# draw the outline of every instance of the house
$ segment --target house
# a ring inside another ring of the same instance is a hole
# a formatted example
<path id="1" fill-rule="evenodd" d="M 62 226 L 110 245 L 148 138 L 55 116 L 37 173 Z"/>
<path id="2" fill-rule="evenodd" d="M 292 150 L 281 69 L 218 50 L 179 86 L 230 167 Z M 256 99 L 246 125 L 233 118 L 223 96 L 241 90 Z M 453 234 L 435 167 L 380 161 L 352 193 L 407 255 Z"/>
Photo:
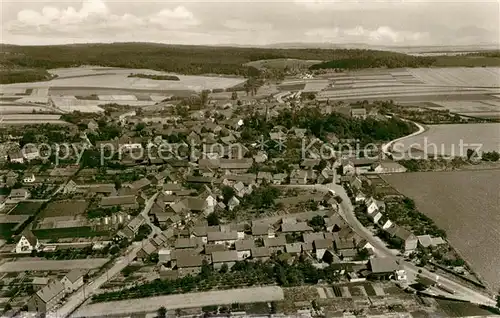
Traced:
<path id="1" fill-rule="evenodd" d="M 364 193 L 360 191 L 361 192 L 358 192 L 355 198 L 355 203 L 361 203 L 365 202 L 367 198 L 365 194 Z"/>
<path id="2" fill-rule="evenodd" d="M 308 222 L 298 222 L 296 223 L 283 223 L 281 226 L 281 232 L 286 233 L 297 233 L 310 232 L 314 230 L 306 223 Z"/>
<path id="3" fill-rule="evenodd" d="M 253 236 L 259 238 L 267 238 L 265 237 L 271 238 L 275 237 L 275 233 L 274 228 L 270 225 L 264 222 L 254 221 L 252 221 L 252 225 L 251 230 Z"/>
<path id="4" fill-rule="evenodd" d="M 70 293 L 76 290 L 82 286 L 83 286 L 84 282 L 84 277 L 86 273 L 87 272 L 79 269 L 73 269 L 60 280 L 63 285 L 66 293 Z"/>
<path id="5" fill-rule="evenodd" d="M 296 255 L 301 253 L 302 251 L 302 243 L 298 242 L 294 242 L 296 243 L 287 243 L 285 247 L 285 252 L 292 255 Z"/>
<path id="6" fill-rule="evenodd" d="M 285 236 L 277 236 L 279 237 L 271 238 L 265 238 L 263 239 L 264 243 L 264 246 L 268 248 L 273 252 L 279 252 L 277 251 L 285 252 L 286 240 Z"/>
<path id="7" fill-rule="evenodd" d="M 315 232 L 317 233 L 304 233 L 302 236 L 304 243 L 308 243 L 312 244 L 315 240 L 321 240 L 325 238 L 324 233 L 320 232 Z M 312 248 L 311 249 L 312 251 Z"/>
<path id="8" fill-rule="evenodd" d="M 373 223 L 378 224 L 379 220 L 383 217 L 383 215 L 380 211 L 376 210 L 373 213 L 368 215 L 369 218 Z"/>
<path id="9" fill-rule="evenodd" d="M 256 247 L 251 249 L 251 256 L 253 260 L 256 260 L 265 261 L 269 259 L 271 255 L 271 252 L 269 248 L 267 247 Z"/>
<path id="10" fill-rule="evenodd" d="M 407 169 L 403 166 L 396 162 L 392 161 L 381 161 L 383 162 L 376 163 L 372 165 L 372 168 L 373 172 L 381 174 L 392 173 L 403 173 L 407 171 Z"/>
<path id="11" fill-rule="evenodd" d="M 234 173 L 242 173 L 247 172 L 247 170 L 251 168 L 253 164 L 253 160 L 252 158 L 232 159 L 225 159 L 223 158 L 219 160 L 219 168 L 223 170 L 228 170 Z"/>
<path id="12" fill-rule="evenodd" d="M 190 211 L 196 213 L 203 213 L 207 215 L 209 214 L 208 211 L 208 205 L 206 200 L 202 198 L 194 197 L 187 197 L 183 202 L 186 208 Z M 210 210 L 213 212 L 213 205 Z"/>
<path id="13" fill-rule="evenodd" d="M 240 205 L 240 200 L 234 196 L 228 201 L 228 207 L 229 211 L 233 211 L 236 207 Z"/>
<path id="14" fill-rule="evenodd" d="M 64 286 L 61 281 L 57 280 L 51 282 L 43 288 L 38 291 L 32 296 L 28 302 L 28 311 L 35 312 L 43 314 L 51 310 L 54 306 L 58 304 L 65 295 L 65 290 Z"/>
<path id="15" fill-rule="evenodd" d="M 242 197 L 247 193 L 247 190 L 244 184 L 240 181 L 233 185 L 233 189 L 234 189 L 236 195 L 241 198 Z"/>
<path id="16" fill-rule="evenodd" d="M 314 240 L 313 243 L 314 250 L 316 254 L 316 257 L 318 261 L 323 259 L 323 257 L 327 249 L 332 248 L 333 244 L 333 241 L 328 239 L 321 239 L 317 240 Z"/>
<path id="17" fill-rule="evenodd" d="M 273 179 L 273 176 L 271 172 L 259 171 L 257 175 L 257 183 L 260 184 L 264 182 L 268 183 L 272 183 Z"/>
<path id="18" fill-rule="evenodd" d="M 30 192 L 27 190 L 23 188 L 19 188 L 21 189 L 12 189 L 12 190 L 9 196 L 11 200 L 24 200 L 30 197 Z"/>
<path id="19" fill-rule="evenodd" d="M 369 260 L 369 266 L 368 266 L 371 271 L 370 277 L 377 279 L 389 279 L 394 276 L 396 271 L 400 270 L 401 266 L 392 258 L 384 258 L 374 257 Z"/>
<path id="20" fill-rule="evenodd" d="M 146 259 L 152 254 L 156 251 L 157 247 L 149 240 L 141 246 L 141 249 L 137 252 L 137 256 L 136 257 L 143 260 Z"/>
<path id="21" fill-rule="evenodd" d="M 343 249 L 345 250 L 341 250 L 340 253 L 339 253 L 342 259 L 342 261 L 353 261 L 356 257 L 358 253 L 359 252 L 355 249 Z"/>
<path id="22" fill-rule="evenodd" d="M 356 169 L 353 162 L 349 160 L 343 160 L 342 163 L 342 174 L 345 175 L 350 176 L 348 175 L 353 175 L 356 173 Z"/>
<path id="23" fill-rule="evenodd" d="M 238 252 L 234 250 L 230 250 L 228 251 L 220 251 L 212 252 L 212 260 L 213 266 L 215 270 L 219 270 L 221 269 L 223 265 L 227 265 L 228 269 L 230 269 L 239 259 Z"/>
<path id="24" fill-rule="evenodd" d="M 290 184 L 295 185 L 303 185 L 307 184 L 307 178 L 308 176 L 307 171 L 303 170 L 296 169 L 292 171 L 290 175 Z"/>
<path id="25" fill-rule="evenodd" d="M 123 196 L 118 196 L 102 197 L 100 203 L 100 207 L 105 208 L 110 208 L 115 206 L 119 206 L 123 210 L 132 209 L 136 209 L 138 208 L 138 204 L 135 195 L 125 195 Z"/>
<path id="26" fill-rule="evenodd" d="M 384 219 L 383 220 L 383 221 L 379 223 L 381 225 L 382 229 L 386 230 L 393 226 L 393 225 L 392 221 L 386 218 Z"/>
<path id="27" fill-rule="evenodd" d="M 390 235 L 399 239 L 403 242 L 404 254 L 408 255 L 415 251 L 418 245 L 418 239 L 414 234 L 407 230 L 397 225 L 394 225 L 394 226 L 388 229 L 387 230 L 387 231 Z"/>
<path id="28" fill-rule="evenodd" d="M 194 237 L 192 238 L 177 238 L 176 242 L 175 243 L 175 248 L 178 249 L 192 249 L 198 247 L 198 246 L 200 243 L 199 239 L 198 239 Z"/>
<path id="29" fill-rule="evenodd" d="M 176 253 L 176 258 L 175 262 L 176 266 L 179 271 L 179 276 L 194 275 L 201 271 L 201 267 L 205 258 L 201 255 L 188 252 L 189 253 Z"/>
<path id="30" fill-rule="evenodd" d="M 183 190 L 183 188 L 181 184 L 173 183 L 165 183 L 167 184 L 163 184 L 163 190 L 166 195 L 172 195 L 179 191 Z"/>
<path id="31" fill-rule="evenodd" d="M 34 250 L 38 250 L 40 248 L 40 244 L 38 240 L 31 231 L 26 231 L 22 234 L 20 239 L 16 245 L 15 251 L 17 254 L 26 253 L 30 253 Z"/>
<path id="32" fill-rule="evenodd" d="M 364 239 L 363 239 L 358 242 L 356 247 L 357 247 L 358 250 L 364 250 L 362 249 L 372 250 L 373 252 L 374 248 L 373 245 L 366 240 Z"/>
<path id="33" fill-rule="evenodd" d="M 361 119 L 366 119 L 367 115 L 366 109 L 363 107 L 361 108 L 352 108 L 351 111 L 351 116 L 352 118 Z"/>
<path id="34" fill-rule="evenodd" d="M 31 183 L 35 182 L 36 179 L 34 174 L 27 174 L 29 175 L 25 175 L 23 179 L 23 183 Z"/>
<path id="35" fill-rule="evenodd" d="M 77 191 L 77 184 L 72 180 L 71 180 L 67 182 L 63 189 L 63 193 L 65 194 L 68 194 L 73 193 Z"/>
<path id="36" fill-rule="evenodd" d="M 24 163 L 24 157 L 21 151 L 17 151 L 8 155 L 8 158 L 11 163 Z"/>
<path id="37" fill-rule="evenodd" d="M 237 252 L 240 260 L 242 260 L 250 257 L 251 255 L 251 249 L 255 247 L 255 243 L 253 239 L 245 239 L 243 240 L 237 240 L 235 243 L 235 249 Z"/>
<path id="38" fill-rule="evenodd" d="M 430 247 L 434 247 L 445 243 L 445 241 L 440 237 L 432 237 L 429 235 L 419 235 L 421 236 L 417 236 L 418 242 L 418 244 L 425 248 Z"/>
<path id="39" fill-rule="evenodd" d="M 372 216 L 374 212 L 379 211 L 385 211 L 385 204 L 383 201 L 375 200 L 375 199 L 371 197 L 366 201 L 367 213 L 370 217 L 371 214 Z"/>
<path id="40" fill-rule="evenodd" d="M 131 184 L 131 188 L 135 190 L 136 191 L 144 190 L 148 188 L 151 184 L 151 182 L 150 180 L 146 178 L 143 178 L 136 181 L 135 181 Z"/>
<path id="41" fill-rule="evenodd" d="M 282 173 L 278 173 L 273 175 L 272 183 L 276 185 L 278 185 L 282 184 L 286 181 L 287 175 L 288 174 Z"/>
<path id="42" fill-rule="evenodd" d="M 239 237 L 237 231 L 221 231 L 219 232 L 208 232 L 207 235 L 207 240 L 209 243 L 218 244 L 222 244 L 229 245 L 234 244 Z"/>
<path id="43" fill-rule="evenodd" d="M 130 223 L 121 230 L 121 235 L 129 238 L 133 238 L 138 231 L 139 227 L 146 221 L 142 215 L 140 214 L 129 222 Z"/>
<path id="44" fill-rule="evenodd" d="M 343 228 L 347 226 L 347 224 L 344 220 L 339 214 L 335 213 L 329 217 L 325 220 L 325 225 L 327 232 L 337 232 L 341 230 Z"/>

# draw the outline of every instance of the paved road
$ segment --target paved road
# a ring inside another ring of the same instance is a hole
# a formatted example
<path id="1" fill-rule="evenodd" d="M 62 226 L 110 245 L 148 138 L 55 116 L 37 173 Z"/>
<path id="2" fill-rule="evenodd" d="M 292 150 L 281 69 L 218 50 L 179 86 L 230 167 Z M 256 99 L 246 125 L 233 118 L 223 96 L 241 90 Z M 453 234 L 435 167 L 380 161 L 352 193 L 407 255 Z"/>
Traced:
<path id="1" fill-rule="evenodd" d="M 136 242 L 128 248 L 124 255 L 118 258 L 110 269 L 94 280 L 86 284 L 81 288 L 70 296 L 60 308 L 57 308 L 55 312 L 48 313 L 46 317 L 51 317 L 58 318 L 67 317 L 83 303 L 87 299 L 93 294 L 104 284 L 115 275 L 119 273 L 123 269 L 137 256 L 137 252 L 141 249 L 143 243 L 146 243 L 156 233 L 154 229 L 149 236 L 141 242 Z M 156 198 L 156 194 L 147 201 L 144 209 L 141 213 L 146 216 L 146 220 L 150 220 L 147 215 L 153 204 Z"/>
<path id="2" fill-rule="evenodd" d="M 332 190 L 343 199 L 339 211 L 341 215 L 355 232 L 374 246 L 376 255 L 380 257 L 390 257 L 395 259 L 399 264 L 403 266 L 407 273 L 416 278 L 417 274 L 436 281 L 436 274 L 407 262 L 402 258 L 395 255 L 393 251 L 388 248 L 381 240 L 373 235 L 371 231 L 364 227 L 355 216 L 353 205 L 345 190 L 342 186 L 335 184 L 328 184 L 324 185 L 301 185 L 292 187 L 314 189 L 325 192 Z M 439 282 L 445 286 L 456 291 L 454 295 L 448 294 L 444 294 L 448 297 L 469 301 L 473 303 L 481 304 L 491 306 L 495 306 L 496 302 L 492 299 L 474 290 L 448 279 L 444 277 L 439 277 Z"/>

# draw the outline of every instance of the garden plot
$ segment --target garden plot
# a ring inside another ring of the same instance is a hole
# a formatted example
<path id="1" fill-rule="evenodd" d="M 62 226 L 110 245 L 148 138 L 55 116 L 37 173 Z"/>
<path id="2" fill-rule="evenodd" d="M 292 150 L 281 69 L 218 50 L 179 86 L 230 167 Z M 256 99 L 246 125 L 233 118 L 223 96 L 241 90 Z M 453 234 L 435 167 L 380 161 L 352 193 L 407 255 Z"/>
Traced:
<path id="1" fill-rule="evenodd" d="M 0 103 L 0 112 L 2 115 L 5 114 L 30 114 L 34 112 L 50 112 L 50 110 L 46 108 L 42 107 L 32 106 L 9 105 L 1 105 Z"/>
<path id="2" fill-rule="evenodd" d="M 75 200 L 71 201 L 60 201 L 50 202 L 44 210 L 40 213 L 40 217 L 62 217 L 82 215 L 84 214 L 88 206 L 88 202 L 84 200 Z"/>
<path id="3" fill-rule="evenodd" d="M 109 261 L 105 258 L 95 258 L 93 259 L 65 260 L 46 260 L 32 259 L 20 261 L 6 262 L 0 266 L 0 272 L 13 272 L 36 271 L 57 271 L 79 269 L 91 269 L 98 268 L 102 266 Z"/>

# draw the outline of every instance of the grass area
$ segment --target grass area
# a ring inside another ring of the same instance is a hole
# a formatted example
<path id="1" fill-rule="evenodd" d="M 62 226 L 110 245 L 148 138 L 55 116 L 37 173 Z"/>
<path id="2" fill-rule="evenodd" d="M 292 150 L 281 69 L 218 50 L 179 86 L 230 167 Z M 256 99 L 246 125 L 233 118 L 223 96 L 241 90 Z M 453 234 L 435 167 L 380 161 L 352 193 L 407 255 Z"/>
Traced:
<path id="1" fill-rule="evenodd" d="M 68 238 L 72 237 L 76 238 L 81 237 L 86 237 L 109 236 L 110 232 L 105 230 L 99 231 L 94 230 L 89 226 L 83 226 L 81 227 L 58 228 L 48 229 L 43 229 L 33 230 L 34 235 L 39 239 L 53 239 Z"/>
<path id="2" fill-rule="evenodd" d="M 41 207 L 43 204 L 43 202 L 21 202 L 16 205 L 14 209 L 12 209 L 9 213 L 9 215 L 35 215 Z"/>
<path id="3" fill-rule="evenodd" d="M 10 237 L 13 234 L 12 229 L 18 225 L 15 223 L 0 223 L 0 237 L 5 239 Z"/>
<path id="4" fill-rule="evenodd" d="M 81 200 L 76 201 L 62 201 L 50 202 L 45 209 L 41 212 L 40 216 L 41 218 L 46 217 L 70 216 L 83 215 L 88 206 L 88 202 Z"/>

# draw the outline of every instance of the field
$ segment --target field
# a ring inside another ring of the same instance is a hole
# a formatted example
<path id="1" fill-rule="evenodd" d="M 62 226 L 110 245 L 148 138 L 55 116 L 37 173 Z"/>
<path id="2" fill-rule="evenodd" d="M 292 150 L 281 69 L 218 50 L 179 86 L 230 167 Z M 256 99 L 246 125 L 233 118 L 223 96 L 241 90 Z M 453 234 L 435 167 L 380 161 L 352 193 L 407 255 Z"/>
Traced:
<path id="1" fill-rule="evenodd" d="M 459 124 L 439 125 L 433 125 L 429 127 L 429 130 L 419 135 L 405 139 L 397 143 L 398 145 L 397 151 L 405 151 L 410 148 L 426 150 L 429 155 L 436 153 L 442 155 L 466 156 L 468 148 L 475 149 L 476 144 L 482 145 L 480 151 L 500 151 L 500 124 L 494 123 L 487 124 L 471 124 L 463 125 Z M 462 141 L 463 147 L 460 146 Z"/>
<path id="2" fill-rule="evenodd" d="M 38 229 L 32 230 L 36 237 L 42 240 L 55 240 L 65 238 L 77 238 L 100 237 L 98 236 L 108 237 L 111 233 L 107 231 L 95 231 L 89 226 L 82 226 L 80 227 L 52 228 L 48 229 Z"/>
<path id="3" fill-rule="evenodd" d="M 483 171 L 428 172 L 386 175 L 383 178 L 405 195 L 415 200 L 417 207 L 420 211 L 433 219 L 439 227 L 447 232 L 449 241 L 462 257 L 470 263 L 473 270 L 481 276 L 492 291 L 500 289 L 500 272 L 498 268 L 500 257 L 498 242 L 500 242 L 500 210 L 499 206 L 500 170 L 485 170 Z"/>
<path id="4" fill-rule="evenodd" d="M 200 91 L 205 89 L 228 88 L 235 86 L 245 81 L 245 79 L 236 77 L 203 76 L 175 75 L 179 77 L 180 81 L 156 80 L 145 78 L 127 77 L 132 73 L 138 73 L 156 75 L 174 75 L 174 74 L 150 70 L 89 67 L 78 67 L 80 68 L 58 69 L 49 70 L 49 72 L 59 76 L 51 81 L 39 82 L 9 84 L 0 86 L 0 92 L 4 94 L 4 89 L 18 88 L 22 89 L 31 88 L 47 88 L 56 87 L 66 88 L 93 87 L 138 90 L 157 90 L 161 91 L 178 90 L 183 90 Z"/>
<path id="5" fill-rule="evenodd" d="M 71 216 L 76 216 L 84 214 L 86 209 L 88 205 L 88 202 L 84 200 L 79 200 L 77 201 L 64 201 L 50 202 L 44 210 L 40 213 L 39 217 L 42 218 L 50 217 Z"/>
<path id="6" fill-rule="evenodd" d="M 146 298 L 109 302 L 105 302 L 87 305 L 79 309 L 71 316 L 76 317 L 100 317 L 108 315 L 126 315 L 132 313 L 146 312 L 145 313 L 155 312 L 159 306 L 164 306 L 167 310 L 176 309 L 198 307 L 213 305 L 229 305 L 235 303 L 249 303 L 279 301 L 284 299 L 284 294 L 282 288 L 273 286 L 274 287 L 260 287 L 219 291 L 192 293 Z"/>
<path id="7" fill-rule="evenodd" d="M 13 272 L 36 271 L 59 271 L 77 269 L 91 269 L 98 268 L 104 265 L 108 260 L 104 258 L 95 259 L 73 260 L 28 260 L 8 262 L 5 263 L 0 266 L 0 272 Z"/>
<path id="8" fill-rule="evenodd" d="M 43 202 L 21 202 L 16 205 L 14 209 L 12 209 L 9 213 L 9 215 L 33 215 L 37 213 L 40 208 L 43 204 Z"/>

